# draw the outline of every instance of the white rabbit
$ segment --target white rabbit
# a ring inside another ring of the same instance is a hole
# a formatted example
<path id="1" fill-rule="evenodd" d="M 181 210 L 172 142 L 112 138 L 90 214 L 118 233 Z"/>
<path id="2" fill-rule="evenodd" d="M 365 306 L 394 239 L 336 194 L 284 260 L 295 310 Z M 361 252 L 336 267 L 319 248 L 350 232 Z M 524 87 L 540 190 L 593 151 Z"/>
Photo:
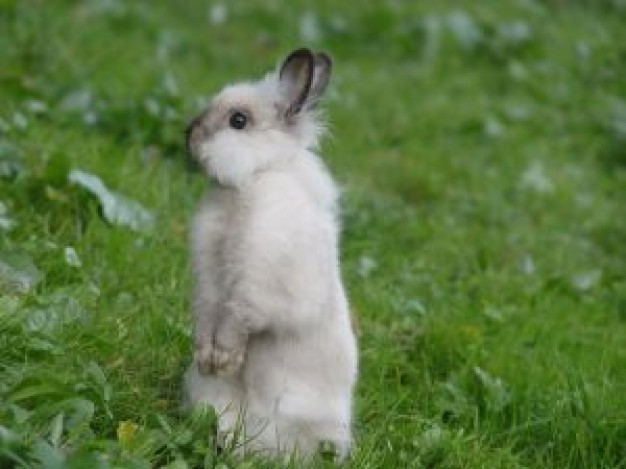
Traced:
<path id="1" fill-rule="evenodd" d="M 322 130 L 315 108 L 330 79 L 332 61 L 326 54 L 300 49 L 291 53 L 277 70 L 258 82 L 229 85 L 213 98 L 207 109 L 192 121 L 187 131 L 187 144 L 191 154 L 214 183 L 196 215 L 192 229 L 192 253 L 195 284 L 193 307 L 195 326 L 195 355 L 185 378 L 187 400 L 192 406 L 213 405 L 218 413 L 220 433 L 243 432 L 246 449 L 273 455 L 312 455 L 322 443 L 328 442 L 341 458 L 350 451 L 352 394 L 357 372 L 357 349 L 338 263 L 338 190 L 320 159 L 313 152 Z"/>

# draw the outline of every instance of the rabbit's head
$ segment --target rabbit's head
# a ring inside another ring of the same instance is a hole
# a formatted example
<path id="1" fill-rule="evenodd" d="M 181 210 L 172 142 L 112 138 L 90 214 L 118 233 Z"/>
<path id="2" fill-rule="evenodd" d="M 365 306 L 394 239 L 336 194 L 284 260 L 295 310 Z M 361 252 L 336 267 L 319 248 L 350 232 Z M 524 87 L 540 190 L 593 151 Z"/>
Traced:
<path id="1" fill-rule="evenodd" d="M 314 147 L 322 130 L 315 108 L 326 88 L 331 74 L 332 62 L 329 56 L 323 53 L 316 53 L 304 48 L 293 51 L 288 55 L 279 68 L 258 82 L 234 84 L 226 87 L 213 98 L 205 110 L 191 121 L 186 132 L 187 146 L 191 155 L 210 177 L 227 186 L 239 186 L 249 179 L 253 174 L 279 166 L 296 155 L 300 149 Z"/>

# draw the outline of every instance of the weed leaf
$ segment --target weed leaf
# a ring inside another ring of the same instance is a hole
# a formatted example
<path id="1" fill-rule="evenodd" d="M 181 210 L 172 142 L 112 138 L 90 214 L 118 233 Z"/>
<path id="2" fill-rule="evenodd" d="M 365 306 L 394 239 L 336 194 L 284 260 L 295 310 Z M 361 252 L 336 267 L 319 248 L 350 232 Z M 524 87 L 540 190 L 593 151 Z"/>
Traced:
<path id="1" fill-rule="evenodd" d="M 12 251 L 0 252 L 0 293 L 26 293 L 33 289 L 43 278 L 43 274 L 37 269 L 29 255 L 20 252 Z"/>
<path id="2" fill-rule="evenodd" d="M 106 220 L 113 224 L 127 227 L 135 231 L 145 231 L 151 228 L 154 223 L 154 215 L 146 209 L 140 204 L 108 189 L 98 176 L 79 170 L 72 170 L 69 174 L 68 178 L 70 182 L 84 188 L 92 194 L 97 197 L 102 208 L 103 214 Z"/>

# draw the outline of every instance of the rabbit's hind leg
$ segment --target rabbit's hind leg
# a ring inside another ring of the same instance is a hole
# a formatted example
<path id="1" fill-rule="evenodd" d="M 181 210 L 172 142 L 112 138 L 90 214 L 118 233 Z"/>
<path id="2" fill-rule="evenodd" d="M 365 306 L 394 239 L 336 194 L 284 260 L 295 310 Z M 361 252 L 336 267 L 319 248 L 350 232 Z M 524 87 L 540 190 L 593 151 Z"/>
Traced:
<path id="1" fill-rule="evenodd" d="M 211 375 L 201 375 L 198 371 L 198 366 L 194 361 L 185 375 L 185 407 L 190 408 L 200 408 L 206 406 L 212 406 L 218 418 L 218 440 L 225 446 L 229 446 L 230 439 L 240 433 L 243 408 L 243 392 L 241 380 L 238 375 L 229 377 L 219 377 Z"/>

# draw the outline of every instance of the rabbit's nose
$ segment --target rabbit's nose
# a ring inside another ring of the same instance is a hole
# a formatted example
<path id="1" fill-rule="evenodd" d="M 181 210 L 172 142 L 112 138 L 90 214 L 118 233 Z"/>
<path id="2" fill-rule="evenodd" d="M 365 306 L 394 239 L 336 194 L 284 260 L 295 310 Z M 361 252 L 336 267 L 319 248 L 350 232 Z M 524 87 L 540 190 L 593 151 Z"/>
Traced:
<path id="1" fill-rule="evenodd" d="M 199 116 L 191 120 L 191 121 L 187 126 L 185 130 L 185 144 L 187 153 L 190 154 L 192 153 L 192 143 L 194 131 L 197 128 L 201 121 L 201 117 Z"/>

